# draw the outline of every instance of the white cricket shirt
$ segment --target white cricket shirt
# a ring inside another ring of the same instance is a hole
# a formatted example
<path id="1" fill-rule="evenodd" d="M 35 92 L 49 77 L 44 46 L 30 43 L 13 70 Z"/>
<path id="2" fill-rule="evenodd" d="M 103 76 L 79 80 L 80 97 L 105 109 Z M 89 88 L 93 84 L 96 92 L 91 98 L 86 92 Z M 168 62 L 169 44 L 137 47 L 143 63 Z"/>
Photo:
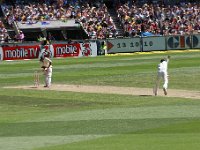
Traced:
<path id="1" fill-rule="evenodd" d="M 49 59 L 50 58 L 45 57 L 43 61 L 43 66 L 47 67 L 45 68 L 51 67 L 53 67 L 48 65 L 51 65 L 49 64 L 53 62 Z"/>
<path id="2" fill-rule="evenodd" d="M 158 64 L 158 72 L 163 72 L 167 73 L 168 65 L 168 60 L 166 60 Z"/>

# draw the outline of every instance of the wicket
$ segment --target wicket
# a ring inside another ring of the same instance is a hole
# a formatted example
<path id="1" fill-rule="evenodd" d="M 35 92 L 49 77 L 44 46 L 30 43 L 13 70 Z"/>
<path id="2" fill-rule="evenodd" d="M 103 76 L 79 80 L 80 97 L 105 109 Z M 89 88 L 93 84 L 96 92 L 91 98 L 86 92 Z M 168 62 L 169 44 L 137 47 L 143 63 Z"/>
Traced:
<path id="1" fill-rule="evenodd" d="M 38 71 L 35 71 L 34 74 L 34 85 L 35 87 L 39 87 L 39 75 Z"/>

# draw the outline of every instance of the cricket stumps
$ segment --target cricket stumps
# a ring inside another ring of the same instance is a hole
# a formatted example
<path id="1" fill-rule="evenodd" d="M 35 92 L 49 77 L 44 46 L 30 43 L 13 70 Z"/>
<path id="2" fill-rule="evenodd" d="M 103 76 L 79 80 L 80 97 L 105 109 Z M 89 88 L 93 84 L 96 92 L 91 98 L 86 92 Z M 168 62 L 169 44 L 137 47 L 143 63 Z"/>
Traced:
<path id="1" fill-rule="evenodd" d="M 38 71 L 35 71 L 34 74 L 34 87 L 39 87 L 39 83 L 40 79 L 39 81 L 39 75 Z"/>

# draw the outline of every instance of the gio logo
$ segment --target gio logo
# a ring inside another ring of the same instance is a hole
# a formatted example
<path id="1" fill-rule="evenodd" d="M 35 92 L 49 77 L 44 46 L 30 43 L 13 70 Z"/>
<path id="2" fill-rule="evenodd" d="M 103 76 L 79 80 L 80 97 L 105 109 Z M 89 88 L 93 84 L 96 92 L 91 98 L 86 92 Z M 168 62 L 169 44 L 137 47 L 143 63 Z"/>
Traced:
<path id="1" fill-rule="evenodd" d="M 167 43 L 170 49 L 171 48 L 188 48 L 188 47 L 192 48 L 196 48 L 198 46 L 199 42 L 199 41 L 198 37 L 197 37 L 193 35 L 194 36 L 178 36 L 170 37 L 167 42 Z"/>
<path id="2" fill-rule="evenodd" d="M 167 43 L 170 48 L 177 48 L 179 45 L 179 36 L 174 36 L 176 37 L 171 37 L 168 39 L 168 43 Z"/>
<path id="3" fill-rule="evenodd" d="M 191 38 L 189 37 L 186 38 L 186 43 L 189 47 L 196 48 L 197 48 L 197 47 L 199 43 L 199 41 L 198 36 L 197 38 L 194 34 Z"/>

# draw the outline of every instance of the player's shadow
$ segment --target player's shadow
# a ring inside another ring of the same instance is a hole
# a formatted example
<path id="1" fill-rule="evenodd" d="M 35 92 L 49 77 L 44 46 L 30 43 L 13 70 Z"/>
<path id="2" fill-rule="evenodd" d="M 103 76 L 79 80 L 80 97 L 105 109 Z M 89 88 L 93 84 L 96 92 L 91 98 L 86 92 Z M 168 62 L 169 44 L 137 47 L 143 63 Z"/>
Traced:
<path id="1" fill-rule="evenodd" d="M 150 97 L 154 95 L 140 95 L 138 96 L 145 97 Z"/>
<path id="2" fill-rule="evenodd" d="M 40 87 L 34 86 L 29 87 L 32 89 L 36 89 Z"/>

